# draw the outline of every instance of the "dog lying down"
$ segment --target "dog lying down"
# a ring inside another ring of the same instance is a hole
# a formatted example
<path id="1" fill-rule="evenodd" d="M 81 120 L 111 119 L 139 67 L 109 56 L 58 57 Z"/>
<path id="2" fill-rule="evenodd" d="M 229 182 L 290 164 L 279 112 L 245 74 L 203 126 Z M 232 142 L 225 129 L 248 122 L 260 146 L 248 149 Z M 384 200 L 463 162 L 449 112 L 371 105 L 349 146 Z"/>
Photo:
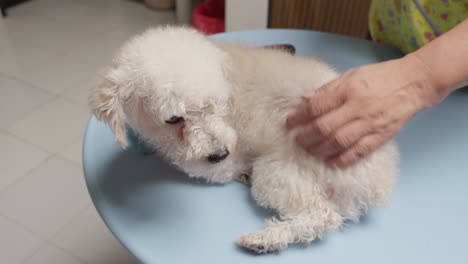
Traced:
<path id="1" fill-rule="evenodd" d="M 285 126 L 286 117 L 302 106 L 301 96 L 308 90 L 315 89 L 339 75 L 331 66 L 312 58 L 295 57 L 283 51 L 217 43 L 192 29 L 177 27 L 166 27 L 148 30 L 125 44 L 91 93 L 90 103 L 96 117 L 110 126 L 119 145 L 126 146 L 126 125 L 133 129 L 171 163 L 192 177 L 202 178 L 213 183 L 227 183 L 249 173 L 252 196 L 260 206 L 273 209 L 277 212 L 278 216 L 267 221 L 263 229 L 242 235 L 238 241 L 239 245 L 259 253 L 264 253 L 286 249 L 290 243 L 306 243 L 321 237 L 325 232 L 338 230 L 346 220 L 356 221 L 370 207 L 382 207 L 387 205 L 398 173 L 399 152 L 394 142 L 388 143 L 363 160 L 347 169 L 329 168 L 323 162 L 308 155 L 295 142 L 295 131 L 286 131 Z"/>

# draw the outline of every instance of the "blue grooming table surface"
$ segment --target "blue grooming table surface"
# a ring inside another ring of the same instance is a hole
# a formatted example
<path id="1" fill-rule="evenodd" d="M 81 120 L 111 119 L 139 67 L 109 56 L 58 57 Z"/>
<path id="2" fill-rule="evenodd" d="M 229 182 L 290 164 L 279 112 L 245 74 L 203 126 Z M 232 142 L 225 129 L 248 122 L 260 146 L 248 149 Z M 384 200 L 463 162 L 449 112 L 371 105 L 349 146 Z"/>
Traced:
<path id="1" fill-rule="evenodd" d="M 468 263 L 468 93 L 456 92 L 439 105 L 418 115 L 405 127 L 397 138 L 402 154 L 400 179 L 395 190 L 390 208 L 371 210 L 359 224 L 349 224 L 340 232 L 326 235 L 324 239 L 305 246 L 293 246 L 288 250 L 277 254 L 257 255 L 238 248 L 235 242 L 241 233 L 252 231 L 262 227 L 264 218 L 273 214 L 256 206 L 249 194 L 248 188 L 239 183 L 216 186 L 189 179 L 182 173 L 171 168 L 156 155 L 141 155 L 132 151 L 124 151 L 114 143 L 113 134 L 107 126 L 91 117 L 86 133 L 83 148 L 83 166 L 87 184 L 94 203 L 101 216 L 114 235 L 143 263 L 170 264 L 185 264 L 192 263 L 215 264 L 266 263 L 270 264 L 313 263 L 378 263 L 382 264 L 407 263 Z M 400 53 L 392 48 L 367 41 L 333 34 L 295 30 L 259 30 L 220 34 L 212 37 L 221 41 L 245 43 L 256 46 L 281 43 L 291 43 L 296 47 L 297 55 L 313 55 L 337 66 L 340 72 L 352 67 L 398 57 Z"/>

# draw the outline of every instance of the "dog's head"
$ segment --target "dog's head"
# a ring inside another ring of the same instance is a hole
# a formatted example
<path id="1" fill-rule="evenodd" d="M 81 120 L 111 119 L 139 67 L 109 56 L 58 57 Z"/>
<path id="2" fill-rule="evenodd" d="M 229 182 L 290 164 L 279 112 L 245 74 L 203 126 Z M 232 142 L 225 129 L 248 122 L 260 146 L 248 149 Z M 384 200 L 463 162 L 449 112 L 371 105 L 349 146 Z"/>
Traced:
<path id="1" fill-rule="evenodd" d="M 228 57 L 223 50 L 202 35 L 190 29 L 182 28 L 161 28 L 151 29 L 133 39 L 122 48 L 111 67 L 104 72 L 101 80 L 92 92 L 90 99 L 91 106 L 96 117 L 110 126 L 114 133 L 117 143 L 125 147 L 127 143 L 126 136 L 126 126 L 130 126 L 174 164 L 192 176 L 204 177 L 212 181 L 223 181 L 219 173 L 225 173 L 226 181 L 233 166 L 229 156 L 235 150 L 236 134 L 229 121 L 229 113 L 231 86 L 225 77 L 225 73 Z"/>

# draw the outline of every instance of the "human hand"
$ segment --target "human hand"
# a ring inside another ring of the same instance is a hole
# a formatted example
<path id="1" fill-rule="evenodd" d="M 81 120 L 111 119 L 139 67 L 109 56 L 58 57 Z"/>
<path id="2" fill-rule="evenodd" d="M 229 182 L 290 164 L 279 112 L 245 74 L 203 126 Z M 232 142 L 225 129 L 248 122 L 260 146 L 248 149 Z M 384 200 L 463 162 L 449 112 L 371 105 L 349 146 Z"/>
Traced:
<path id="1" fill-rule="evenodd" d="M 312 155 L 325 160 L 327 164 L 331 166 L 346 167 L 365 157 L 394 137 L 407 122 L 419 111 L 436 104 L 446 96 L 431 79 L 431 71 L 416 56 L 407 56 L 403 58 L 364 66 L 350 70 L 341 76 L 320 88 L 303 96 L 303 107 L 287 118 L 287 128 L 292 129 L 299 129 L 296 140 L 306 151 Z"/>

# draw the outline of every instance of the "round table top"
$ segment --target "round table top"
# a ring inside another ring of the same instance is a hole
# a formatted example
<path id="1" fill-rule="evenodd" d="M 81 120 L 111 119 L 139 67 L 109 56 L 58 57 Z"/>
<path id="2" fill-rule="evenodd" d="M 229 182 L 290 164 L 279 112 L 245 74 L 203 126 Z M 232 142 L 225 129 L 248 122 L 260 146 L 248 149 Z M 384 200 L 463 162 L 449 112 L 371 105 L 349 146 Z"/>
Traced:
<path id="1" fill-rule="evenodd" d="M 468 263 L 467 241 L 468 233 L 468 119 L 468 93 L 459 92 L 453 94 L 438 106 L 417 115 L 403 130 L 397 138 L 402 154 L 400 179 L 395 189 L 390 208 L 371 210 L 359 224 L 347 224 L 342 231 L 326 235 L 324 239 L 305 246 L 293 246 L 285 252 L 257 256 L 237 247 L 235 242 L 240 234 L 260 228 L 264 221 L 271 213 L 256 206 L 250 197 L 248 188 L 239 183 L 215 186 L 191 179 L 169 167 L 156 155 L 143 155 L 130 151 L 124 151 L 114 143 L 113 134 L 107 126 L 91 117 L 87 129 L 83 147 L 83 166 L 88 188 L 97 209 L 113 234 L 143 263 L 202 263 L 206 264 L 270 263 L 375 263 Z M 298 55 L 314 55 L 337 66 L 342 71 L 351 67 L 397 57 L 399 53 L 391 48 L 364 40 L 331 34 L 296 30 L 261 30 L 222 34 L 213 36 L 216 40 L 240 42 L 255 45 L 290 43 L 295 45 Z"/>

